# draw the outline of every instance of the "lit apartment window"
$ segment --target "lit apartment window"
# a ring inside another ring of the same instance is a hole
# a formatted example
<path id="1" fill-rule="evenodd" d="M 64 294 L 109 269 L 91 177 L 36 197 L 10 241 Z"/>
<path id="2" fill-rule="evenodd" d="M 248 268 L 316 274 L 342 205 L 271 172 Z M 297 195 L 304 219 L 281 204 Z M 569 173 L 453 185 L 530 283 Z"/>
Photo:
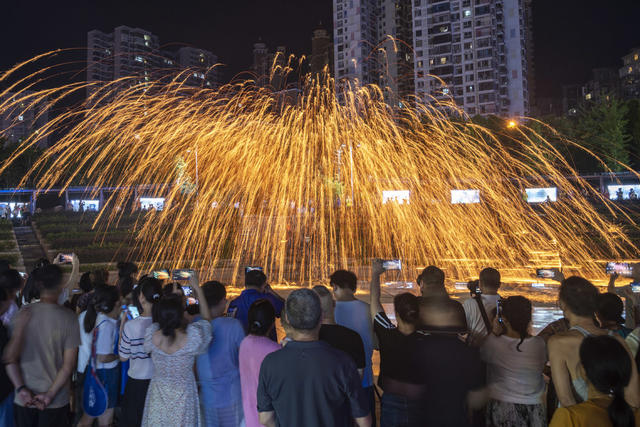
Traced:
<path id="1" fill-rule="evenodd" d="M 441 57 L 440 59 L 440 63 L 444 65 L 445 64 L 447 63 L 447 58 L 445 57 Z"/>
<path id="2" fill-rule="evenodd" d="M 470 15 L 472 14 L 470 9 L 465 9 L 463 12 L 463 17 L 467 18 L 472 16 Z"/>
<path id="3" fill-rule="evenodd" d="M 591 93 L 587 93 L 585 96 L 586 101 L 587 100 L 591 100 L 592 99 L 592 95 Z"/>
<path id="4" fill-rule="evenodd" d="M 444 95 L 448 95 L 449 93 L 449 88 L 444 88 L 443 87 L 442 92 Z"/>
<path id="5" fill-rule="evenodd" d="M 23 121 L 24 119 L 23 115 L 19 115 L 18 118 L 19 121 Z"/>
<path id="6" fill-rule="evenodd" d="M 144 59 L 140 56 L 136 56 L 135 59 L 136 62 L 142 62 L 140 63 L 144 62 Z"/>
<path id="7" fill-rule="evenodd" d="M 628 67 L 628 72 L 630 75 L 633 71 L 633 67 L 629 66 L 631 67 Z"/>
<path id="8" fill-rule="evenodd" d="M 639 59 L 639 54 L 635 53 L 633 59 L 634 57 L 634 61 L 638 61 Z"/>
<path id="9" fill-rule="evenodd" d="M 144 40 L 148 41 L 152 39 L 151 38 L 149 35 L 145 34 L 144 36 Z"/>
<path id="10" fill-rule="evenodd" d="M 424 66 L 424 62 L 421 60 L 417 62 L 417 66 L 418 68 L 422 68 Z"/>

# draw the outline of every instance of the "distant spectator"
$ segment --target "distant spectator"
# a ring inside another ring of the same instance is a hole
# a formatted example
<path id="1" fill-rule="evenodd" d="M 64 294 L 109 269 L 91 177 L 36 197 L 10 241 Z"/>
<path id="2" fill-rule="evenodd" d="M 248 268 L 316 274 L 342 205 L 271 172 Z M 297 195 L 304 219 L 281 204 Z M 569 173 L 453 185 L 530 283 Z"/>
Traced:
<path id="1" fill-rule="evenodd" d="M 529 333 L 532 316 L 532 304 L 527 298 L 520 296 L 513 296 L 501 301 L 502 315 L 494 320 L 494 331 L 499 335 L 489 334 L 481 348 L 481 355 L 487 366 L 488 376 L 487 380 L 490 400 L 486 409 L 486 423 L 487 427 L 518 426 L 543 427 L 547 424 L 545 408 L 542 399 L 545 389 L 543 373 L 547 359 L 545 341 L 539 337 L 532 337 Z"/>
<path id="2" fill-rule="evenodd" d="M 479 295 L 474 295 L 470 298 L 464 301 L 463 306 L 472 342 L 478 344 L 487 336 L 490 331 L 492 322 L 496 308 L 497 302 L 500 298 L 498 292 L 501 282 L 501 277 L 499 272 L 493 268 L 485 268 L 480 273 L 478 282 L 480 293 Z M 485 316 L 490 325 L 488 330 L 485 324 Z M 484 309 L 484 316 L 482 313 L 479 303 L 480 301 Z"/>
<path id="3" fill-rule="evenodd" d="M 454 427 L 470 426 L 469 410 L 480 408 L 483 402 L 481 390 L 485 383 L 485 367 L 481 360 L 477 349 L 467 346 L 462 338 L 468 332 L 464 310 L 461 304 L 454 300 L 437 296 L 424 298 L 420 302 L 420 315 L 425 335 L 426 346 L 429 350 L 424 356 L 422 361 L 427 388 L 423 401 L 423 426 Z"/>
<path id="4" fill-rule="evenodd" d="M 632 427 L 640 425 L 640 411 L 632 409 L 625 398 L 625 391 L 629 386 L 632 380 L 634 364 L 629 356 L 627 349 L 615 338 L 609 336 L 585 337 L 579 348 L 580 362 L 584 369 L 589 389 L 589 399 L 582 403 L 565 408 L 557 408 L 549 427 Z"/>
<path id="5" fill-rule="evenodd" d="M 584 278 L 575 276 L 565 279 L 561 284 L 558 297 L 560 306 L 563 311 L 564 317 L 568 319 L 571 326 L 569 331 L 552 336 L 548 342 L 548 351 L 551 367 L 552 377 L 560 404 L 565 408 L 587 400 L 588 388 L 581 368 L 578 349 L 585 338 L 591 336 L 606 335 L 609 331 L 595 327 L 593 319 L 596 308 L 598 292 L 597 288 Z M 640 402 L 637 373 L 634 365 L 632 384 L 627 392 L 628 403 L 638 406 Z"/>
<path id="6" fill-rule="evenodd" d="M 221 283 L 216 281 L 211 281 L 204 284 L 202 288 L 210 309 L 212 319 L 211 324 L 215 339 L 211 341 L 207 352 L 199 356 L 196 361 L 198 380 L 200 387 L 200 399 L 205 419 L 204 424 L 209 427 L 235 427 L 241 425 L 243 418 L 242 398 L 239 368 L 239 350 L 241 342 L 245 337 L 245 333 L 241 323 L 236 319 L 224 316 L 227 303 L 225 286 Z"/>
<path id="7" fill-rule="evenodd" d="M 268 337 L 269 331 L 275 327 L 275 311 L 272 304 L 267 299 L 259 299 L 252 304 L 248 312 L 249 334 L 242 341 L 239 351 L 239 361 L 243 406 L 246 427 L 262 427 L 257 410 L 257 392 L 260 369 L 262 362 L 267 355 L 282 347 Z"/>
<path id="8" fill-rule="evenodd" d="M 624 320 L 622 316 L 624 309 L 624 305 L 620 297 L 613 293 L 602 293 L 597 296 L 595 316 L 601 328 L 612 331 L 624 338 L 625 338 L 631 333 L 631 329 L 624 326 Z"/>
<path id="9" fill-rule="evenodd" d="M 312 289 L 320 298 L 322 310 L 322 316 L 321 325 L 319 333 L 319 339 L 328 343 L 334 347 L 347 353 L 353 360 L 362 378 L 366 364 L 364 346 L 361 337 L 356 331 L 335 323 L 334 311 L 336 303 L 329 289 L 322 285 L 318 285 Z"/>
<path id="10" fill-rule="evenodd" d="M 17 427 L 39 425 L 69 427 L 69 392 L 70 377 L 76 364 L 77 347 L 80 343 L 79 326 L 74 313 L 58 304 L 58 299 L 62 291 L 62 270 L 56 265 L 47 265 L 35 270 L 32 275 L 35 286 L 39 289 L 40 301 L 23 308 L 16 317 L 14 331 L 5 353 L 8 374 L 16 390 L 15 405 L 15 418 Z"/>
<path id="11" fill-rule="evenodd" d="M 427 266 L 417 278 L 417 282 L 420 287 L 421 294 L 423 297 L 442 296 L 448 296 L 445 286 L 445 275 L 443 271 L 437 267 L 433 266 Z"/>
<path id="12" fill-rule="evenodd" d="M 135 285 L 135 281 L 134 274 L 138 272 L 138 269 L 135 263 L 129 262 L 120 262 L 117 264 L 118 274 L 118 279 L 116 284 L 120 292 L 122 298 L 128 299 L 127 302 L 131 301 L 130 293 L 131 293 Z"/>
<path id="13" fill-rule="evenodd" d="M 363 427 L 372 425 L 367 399 L 363 392 L 355 364 L 347 354 L 318 339 L 322 311 L 317 294 L 308 289 L 299 289 L 291 293 L 286 302 L 286 317 L 292 329 L 292 340 L 282 349 L 269 354 L 264 359 L 260 371 L 257 399 L 260 422 L 267 427 L 282 426 L 293 426 L 318 427 L 322 426 L 343 427 L 352 427 L 355 419 L 357 425 Z"/>
<path id="14" fill-rule="evenodd" d="M 256 270 L 251 270 L 245 274 L 245 290 L 236 298 L 231 301 L 228 308 L 228 316 L 238 319 L 242 324 L 246 333 L 249 327 L 248 322 L 248 311 L 250 307 L 256 300 L 264 298 L 270 301 L 274 306 L 276 317 L 280 317 L 282 309 L 284 305 L 284 300 L 280 296 L 276 294 L 267 282 L 267 277 L 262 271 Z M 277 335 L 274 328 L 269 335 L 272 340 L 277 341 Z"/>
<path id="15" fill-rule="evenodd" d="M 375 425 L 375 395 L 373 379 L 372 358 L 374 348 L 373 327 L 369 304 L 355 298 L 355 293 L 357 289 L 357 278 L 355 274 L 346 270 L 337 270 L 330 277 L 330 283 L 332 287 L 336 301 L 335 314 L 336 323 L 353 330 L 357 332 L 360 336 L 364 345 L 366 364 L 362 381 L 362 385 L 369 401 L 369 407 Z"/>

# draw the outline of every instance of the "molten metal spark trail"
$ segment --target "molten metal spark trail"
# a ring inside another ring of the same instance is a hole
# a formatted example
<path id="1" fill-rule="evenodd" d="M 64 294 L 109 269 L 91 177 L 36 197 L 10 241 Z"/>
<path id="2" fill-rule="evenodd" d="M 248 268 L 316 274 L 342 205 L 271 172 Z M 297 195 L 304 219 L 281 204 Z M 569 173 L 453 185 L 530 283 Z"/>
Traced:
<path id="1" fill-rule="evenodd" d="M 634 257 L 638 250 L 619 228 L 597 212 L 587 197 L 608 208 L 608 218 L 624 215 L 579 177 L 557 150 L 532 130 L 518 124 L 507 147 L 495 134 L 464 119 L 452 120 L 439 108 L 409 100 L 410 107 L 395 112 L 383 102 L 381 90 L 374 86 L 352 88 L 336 95 L 332 79 L 305 77 L 298 95 L 258 87 L 250 81 L 237 82 L 214 89 L 185 87 L 185 75 L 148 82 L 131 77 L 110 83 L 73 84 L 52 89 L 25 91 L 42 76 L 38 73 L 11 83 L 24 63 L 0 77 L 12 92 L 18 93 L 0 104 L 0 114 L 48 101 L 51 105 L 86 89 L 91 95 L 84 104 L 60 114 L 22 143 L 2 170 L 42 138 L 65 129 L 60 139 L 31 170 L 40 188 L 66 187 L 79 181 L 87 185 L 125 188 L 108 199 L 101 215 L 115 223 L 128 205 L 137 210 L 135 186 L 152 184 L 152 194 L 167 198 L 164 210 L 149 210 L 137 228 L 136 238 L 148 261 L 182 267 L 186 265 L 262 265 L 280 280 L 302 282 L 325 276 L 328 270 L 367 262 L 370 257 L 402 258 L 408 267 L 403 270 L 412 279 L 414 268 L 430 264 L 445 265 L 451 278 L 476 275 L 479 267 L 488 266 L 522 272 L 524 266 L 578 265 L 584 274 L 603 275 L 597 259 Z M 525 187 L 559 187 L 559 201 L 533 207 L 522 198 Z M 451 204 L 451 190 L 479 189 L 480 204 Z M 383 191 L 410 190 L 410 203 L 382 202 Z"/>

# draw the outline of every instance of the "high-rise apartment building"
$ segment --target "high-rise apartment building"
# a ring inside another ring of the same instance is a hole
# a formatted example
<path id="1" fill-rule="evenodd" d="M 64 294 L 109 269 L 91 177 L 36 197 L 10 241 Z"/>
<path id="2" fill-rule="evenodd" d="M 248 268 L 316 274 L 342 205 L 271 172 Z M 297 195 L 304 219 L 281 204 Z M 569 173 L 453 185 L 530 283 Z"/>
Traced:
<path id="1" fill-rule="evenodd" d="M 425 102 L 452 99 L 469 115 L 525 116 L 529 114 L 533 88 L 531 9 L 531 0 L 413 0 L 413 19 L 415 62 L 415 75 L 416 95 Z"/>
<path id="2" fill-rule="evenodd" d="M 633 99 L 640 98 L 640 47 L 631 50 L 631 52 L 623 57 L 623 66 L 619 71 L 619 75 L 621 82 L 622 96 L 626 99 Z"/>
<path id="3" fill-rule="evenodd" d="M 19 143 L 24 141 L 48 122 L 48 113 L 47 104 L 44 100 L 35 104 L 27 102 L 16 102 L 15 107 L 11 108 L 0 115 L 0 140 L 4 140 L 5 145 L 9 145 Z M 13 102 L 12 98 L 17 95 L 10 92 L 3 97 L 0 97 L 0 105 L 6 101 Z M 39 147 L 48 147 L 48 137 L 42 138 L 37 142 Z M 18 99 L 25 98 L 34 93 L 31 91 L 21 91 Z"/>
<path id="4" fill-rule="evenodd" d="M 383 91 L 386 101 L 389 105 L 400 106 L 399 101 L 414 93 L 414 71 L 412 19 L 412 0 L 379 0 L 378 19 L 378 36 L 379 40 L 378 59 L 378 82 Z"/>
<path id="5" fill-rule="evenodd" d="M 254 72 L 257 84 L 261 86 L 270 86 L 276 90 L 284 89 L 285 78 L 283 69 L 287 64 L 288 59 L 285 46 L 278 46 L 275 52 L 271 52 L 268 48 L 266 44 L 262 42 L 254 43 L 253 52 L 253 58 L 252 71 Z"/>
<path id="6" fill-rule="evenodd" d="M 209 88 L 215 87 L 218 81 L 218 68 L 214 66 L 219 62 L 217 56 L 207 50 L 191 47 L 182 47 L 177 51 L 176 56 L 177 62 L 180 67 L 187 70 L 191 74 L 185 84 L 193 86 L 203 86 Z M 166 52 L 163 57 L 167 56 Z"/>
<path id="7" fill-rule="evenodd" d="M 100 83 L 114 81 L 126 77 L 137 77 L 137 83 L 149 82 L 165 76 L 175 74 L 180 68 L 189 70 L 192 74 L 187 77 L 185 84 L 195 86 L 214 86 L 217 82 L 217 71 L 213 66 L 217 61 L 217 57 L 208 51 L 191 47 L 184 47 L 175 52 L 161 51 L 159 37 L 144 29 L 119 26 L 111 33 L 107 33 L 97 30 L 92 30 L 88 34 L 87 69 L 87 81 Z M 96 91 L 99 86 L 89 86 L 89 95 Z"/>
<path id="8" fill-rule="evenodd" d="M 380 0 L 333 0 L 335 77 L 338 85 L 346 82 L 359 85 L 378 83 L 379 72 L 378 67 L 378 57 L 375 49 L 380 40 L 378 33 L 379 17 L 378 8 Z"/>
<path id="9" fill-rule="evenodd" d="M 315 75 L 322 73 L 328 66 L 329 73 L 332 74 L 333 66 L 333 46 L 328 32 L 324 28 L 319 28 L 314 30 L 312 40 L 312 51 L 310 61 L 310 72 Z"/>

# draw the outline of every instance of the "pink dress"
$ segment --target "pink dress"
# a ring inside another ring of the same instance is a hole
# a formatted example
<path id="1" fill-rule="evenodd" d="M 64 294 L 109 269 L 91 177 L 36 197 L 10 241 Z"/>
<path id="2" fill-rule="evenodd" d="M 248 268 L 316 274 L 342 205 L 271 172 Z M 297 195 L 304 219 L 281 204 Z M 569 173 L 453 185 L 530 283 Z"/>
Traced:
<path id="1" fill-rule="evenodd" d="M 245 419 L 246 427 L 261 427 L 257 409 L 257 393 L 260 368 L 263 360 L 268 354 L 280 349 L 281 346 L 267 337 L 261 336 L 249 335 L 243 339 L 240 345 L 239 352 L 239 367 L 241 383 L 242 401 Z"/>

